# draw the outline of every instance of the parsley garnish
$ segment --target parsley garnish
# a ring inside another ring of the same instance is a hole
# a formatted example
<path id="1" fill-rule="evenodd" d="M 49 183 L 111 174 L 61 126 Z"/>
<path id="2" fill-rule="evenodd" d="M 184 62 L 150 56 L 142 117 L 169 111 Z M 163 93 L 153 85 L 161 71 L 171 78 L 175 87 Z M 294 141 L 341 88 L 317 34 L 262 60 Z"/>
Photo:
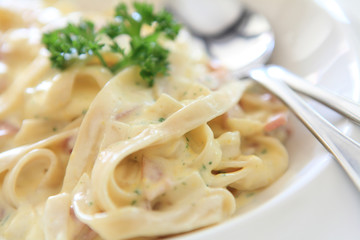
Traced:
<path id="1" fill-rule="evenodd" d="M 81 21 L 79 25 L 75 25 L 70 23 L 64 28 L 60 29 L 44 34 L 42 40 L 50 52 L 50 58 L 53 67 L 63 70 L 69 67 L 80 60 L 85 60 L 93 56 L 97 57 L 103 66 L 109 68 L 114 74 L 129 66 L 136 65 L 140 67 L 140 75 L 146 81 L 149 86 L 153 85 L 155 76 L 158 74 L 168 75 L 168 57 L 169 51 L 160 45 L 158 41 L 160 36 L 164 36 L 169 39 L 174 40 L 180 29 L 180 25 L 174 21 L 172 15 L 164 10 L 158 13 L 155 13 L 151 4 L 135 2 L 133 5 L 135 10 L 133 13 L 129 13 L 127 6 L 123 3 L 118 5 L 115 10 L 114 21 L 106 25 L 97 32 L 93 23 L 89 21 Z M 111 43 L 107 46 L 109 51 L 120 56 L 119 61 L 111 66 L 107 64 L 101 53 L 104 51 L 106 45 L 99 42 L 104 35 L 111 39 Z M 130 38 L 130 50 L 126 52 L 123 47 L 118 45 L 116 38 L 121 35 L 128 35 Z M 153 26 L 155 31 L 145 36 L 141 36 L 141 28 L 146 25 Z"/>
<path id="2" fill-rule="evenodd" d="M 95 31 L 94 24 L 89 21 L 81 21 L 79 25 L 75 25 L 70 23 L 64 28 L 56 30 L 52 32 L 43 34 L 42 41 L 46 46 L 51 54 L 50 59 L 52 63 L 52 66 L 58 68 L 62 70 L 66 69 L 80 59 L 84 59 L 90 56 L 94 55 L 98 57 L 103 65 L 107 67 L 107 65 L 104 60 L 99 51 L 103 48 L 104 44 L 99 44 L 99 34 Z"/>

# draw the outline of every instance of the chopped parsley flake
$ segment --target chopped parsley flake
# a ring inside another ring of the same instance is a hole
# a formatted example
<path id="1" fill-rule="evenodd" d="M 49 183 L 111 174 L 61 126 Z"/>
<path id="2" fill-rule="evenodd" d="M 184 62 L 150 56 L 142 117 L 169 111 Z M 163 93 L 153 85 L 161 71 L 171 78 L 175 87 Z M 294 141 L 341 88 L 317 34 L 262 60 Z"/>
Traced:
<path id="1" fill-rule="evenodd" d="M 246 197 L 251 197 L 256 194 L 253 192 L 248 192 L 247 194 L 246 192 Z"/>

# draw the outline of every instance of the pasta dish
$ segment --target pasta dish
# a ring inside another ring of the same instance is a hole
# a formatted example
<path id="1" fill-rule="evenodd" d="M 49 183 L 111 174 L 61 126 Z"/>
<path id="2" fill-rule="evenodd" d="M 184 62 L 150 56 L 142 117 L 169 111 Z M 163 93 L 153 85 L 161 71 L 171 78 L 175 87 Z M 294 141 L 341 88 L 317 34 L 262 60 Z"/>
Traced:
<path id="1" fill-rule="evenodd" d="M 0 6 L 0 230 L 0 239 L 117 239 L 150 238 L 187 232 L 220 222 L 232 216 L 241 205 L 239 198 L 269 185 L 281 176 L 287 168 L 288 158 L 284 143 L 287 134 L 286 123 L 287 110 L 280 101 L 260 87 L 248 81 L 237 81 L 224 68 L 209 60 L 200 46 L 194 42 L 185 30 L 181 30 L 176 40 L 160 39 L 160 43 L 168 52 L 168 74 L 157 73 L 152 87 L 143 80 L 136 65 L 128 66 L 115 74 L 105 67 L 95 57 L 78 63 L 64 70 L 54 68 L 49 58 L 49 51 L 42 42 L 42 34 L 63 27 L 66 22 L 76 22 L 83 18 L 90 19 L 98 26 L 104 25 L 109 19 L 111 14 L 82 14 L 63 7 L 24 8 L 14 5 Z M 114 54 L 104 54 L 105 63 L 110 64 L 120 57 Z M 154 26 L 147 26 L 142 31 L 151 31 Z M 128 39 L 116 39 L 120 42 Z"/>

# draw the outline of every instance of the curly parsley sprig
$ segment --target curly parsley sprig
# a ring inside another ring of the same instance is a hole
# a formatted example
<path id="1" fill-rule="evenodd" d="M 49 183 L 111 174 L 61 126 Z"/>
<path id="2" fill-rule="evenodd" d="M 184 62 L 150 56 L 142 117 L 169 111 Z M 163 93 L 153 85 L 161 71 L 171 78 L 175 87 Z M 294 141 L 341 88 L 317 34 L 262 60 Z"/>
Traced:
<path id="1" fill-rule="evenodd" d="M 174 40 L 180 29 L 180 25 L 175 22 L 171 14 L 165 11 L 155 13 L 152 5 L 144 3 L 135 2 L 133 5 L 135 11 L 130 13 L 126 5 L 122 3 L 116 7 L 114 21 L 108 24 L 98 31 L 95 30 L 94 23 L 87 21 L 81 21 L 77 26 L 70 23 L 64 28 L 43 34 L 42 42 L 45 44 L 50 53 L 50 59 L 54 67 L 64 70 L 80 60 L 85 60 L 92 56 L 96 56 L 104 67 L 109 68 L 114 74 L 129 66 L 136 65 L 140 67 L 140 75 L 146 81 L 149 86 L 153 85 L 155 76 L 159 74 L 167 75 L 169 66 L 168 57 L 169 51 L 160 45 L 158 41 L 160 36 L 164 36 L 169 39 Z M 108 65 L 101 54 L 104 50 L 105 44 L 100 43 L 101 35 L 105 35 L 111 39 L 111 43 L 109 46 L 110 52 L 118 54 L 121 56 L 120 60 L 112 66 Z M 126 52 L 123 47 L 118 45 L 116 38 L 121 35 L 128 35 L 130 38 L 130 50 Z M 145 36 L 141 36 L 141 30 L 144 25 L 154 26 L 154 32 Z"/>

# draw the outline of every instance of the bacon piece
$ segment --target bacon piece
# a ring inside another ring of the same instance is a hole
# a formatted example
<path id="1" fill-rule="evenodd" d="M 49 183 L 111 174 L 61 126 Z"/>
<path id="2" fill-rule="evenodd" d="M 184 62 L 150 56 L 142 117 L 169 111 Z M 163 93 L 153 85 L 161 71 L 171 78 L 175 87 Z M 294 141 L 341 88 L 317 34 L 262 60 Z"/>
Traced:
<path id="1" fill-rule="evenodd" d="M 157 182 L 158 181 L 162 178 L 163 174 L 163 173 L 159 166 L 151 160 L 144 158 L 143 161 L 143 166 L 142 170 L 143 178 L 149 180 L 153 182 Z"/>
<path id="2" fill-rule="evenodd" d="M 279 113 L 272 116 L 268 119 L 266 125 L 264 126 L 264 130 L 267 132 L 273 131 L 281 126 L 285 125 L 287 122 L 287 114 L 282 112 L 283 113 Z"/>
<path id="3" fill-rule="evenodd" d="M 64 151 L 65 152 L 71 154 L 74 146 L 75 144 L 75 140 L 76 140 L 74 136 L 70 136 L 70 137 L 65 138 L 63 142 L 62 147 Z"/>
<path id="4" fill-rule="evenodd" d="M 19 130 L 20 129 L 10 123 L 4 121 L 0 121 L 0 137 L 2 136 L 6 136 L 15 135 Z"/>
<path id="5" fill-rule="evenodd" d="M 116 113 L 115 119 L 117 120 L 121 120 L 129 115 L 139 108 L 139 106 L 134 106 L 136 107 L 133 107 L 127 110 L 125 110 L 117 114 Z"/>
<path id="6" fill-rule="evenodd" d="M 144 193 L 147 200 L 151 201 L 155 199 L 157 197 L 164 193 L 169 189 L 171 188 L 172 184 L 171 180 L 168 177 L 164 176 L 164 173 L 160 166 L 155 162 L 149 159 L 144 158 L 143 161 L 142 176 L 145 183 L 145 185 L 149 184 L 149 187 L 144 189 Z"/>
<path id="7" fill-rule="evenodd" d="M 212 90 L 216 90 L 217 89 L 221 86 L 225 84 L 229 79 L 229 70 L 223 65 L 218 61 L 214 60 L 210 61 L 206 64 L 206 65 L 209 71 L 211 77 L 212 75 L 214 79 L 214 81 L 217 83 L 210 87 Z"/>

